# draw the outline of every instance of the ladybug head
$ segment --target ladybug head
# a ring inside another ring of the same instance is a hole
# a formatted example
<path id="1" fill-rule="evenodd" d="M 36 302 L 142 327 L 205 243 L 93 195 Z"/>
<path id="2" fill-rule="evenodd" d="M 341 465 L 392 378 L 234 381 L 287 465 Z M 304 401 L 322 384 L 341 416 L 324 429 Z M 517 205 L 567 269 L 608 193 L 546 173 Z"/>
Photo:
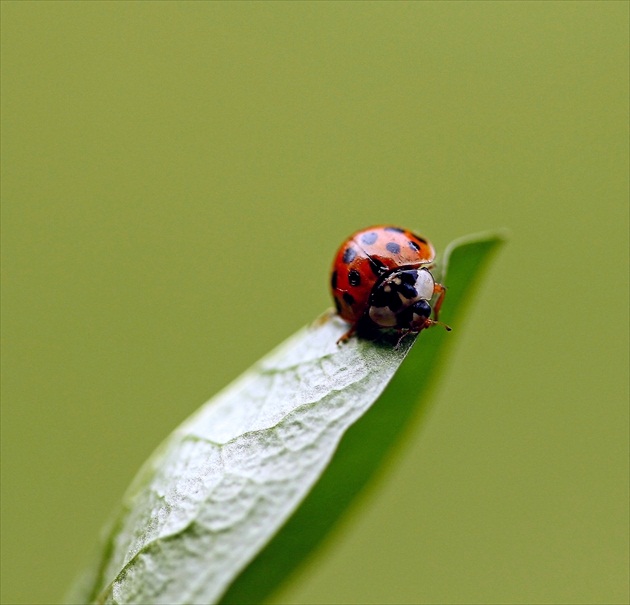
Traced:
<path id="1" fill-rule="evenodd" d="M 433 322 L 430 318 L 432 310 L 428 300 L 420 299 L 405 309 L 399 316 L 399 322 L 413 332 L 419 332 L 433 324 Z"/>
<path id="2" fill-rule="evenodd" d="M 419 332 L 434 325 L 441 325 L 448 331 L 452 330 L 449 326 L 429 317 L 432 315 L 432 308 L 427 300 L 421 299 L 416 302 L 406 310 L 407 315 L 406 320 L 408 323 L 408 329 L 412 332 Z"/>

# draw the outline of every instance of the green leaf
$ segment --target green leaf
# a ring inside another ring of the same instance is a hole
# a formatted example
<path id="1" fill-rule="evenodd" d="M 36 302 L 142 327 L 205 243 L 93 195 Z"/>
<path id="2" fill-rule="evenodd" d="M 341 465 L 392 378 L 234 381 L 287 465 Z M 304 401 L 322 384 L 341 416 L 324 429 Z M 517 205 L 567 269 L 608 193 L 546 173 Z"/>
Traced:
<path id="1" fill-rule="evenodd" d="M 288 577 L 327 534 L 403 434 L 433 376 L 441 347 L 454 336 L 436 328 L 422 334 L 416 346 L 409 336 L 397 350 L 389 342 L 354 339 L 339 347 L 336 342 L 348 327 L 330 314 L 296 334 L 211 400 L 172 433 L 147 462 L 127 492 L 113 524 L 107 530 L 99 564 L 75 586 L 70 601 L 109 603 L 260 603 Z M 485 234 L 451 243 L 435 273 L 447 274 L 448 291 L 442 315 L 459 330 L 458 312 L 483 263 L 502 240 L 498 234 Z"/>

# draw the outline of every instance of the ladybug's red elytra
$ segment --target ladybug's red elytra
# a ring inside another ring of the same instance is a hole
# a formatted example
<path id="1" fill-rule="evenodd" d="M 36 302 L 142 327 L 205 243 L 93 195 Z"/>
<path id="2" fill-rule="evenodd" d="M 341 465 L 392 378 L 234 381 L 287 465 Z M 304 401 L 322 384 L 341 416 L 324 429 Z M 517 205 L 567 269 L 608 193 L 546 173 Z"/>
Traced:
<path id="1" fill-rule="evenodd" d="M 445 294 L 445 287 L 435 281 L 430 271 L 435 257 L 434 248 L 429 241 L 407 230 L 392 226 L 380 225 L 358 231 L 346 239 L 337 252 L 332 268 L 331 283 L 332 294 L 338 314 L 352 326 L 338 341 L 347 341 L 360 327 L 395 330 L 400 336 L 399 343 L 408 333 L 417 333 L 437 323 L 439 313 Z M 430 302 L 437 295 L 433 309 Z"/>

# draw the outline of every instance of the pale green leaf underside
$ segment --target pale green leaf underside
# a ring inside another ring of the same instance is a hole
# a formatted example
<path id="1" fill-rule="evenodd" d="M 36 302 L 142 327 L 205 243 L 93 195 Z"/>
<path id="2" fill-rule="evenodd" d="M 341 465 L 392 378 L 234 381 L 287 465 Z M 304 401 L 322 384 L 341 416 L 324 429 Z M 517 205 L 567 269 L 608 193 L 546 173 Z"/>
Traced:
<path id="1" fill-rule="evenodd" d="M 119 512 L 107 535 L 99 565 L 76 586 L 71 598 L 76 602 L 127 603 L 217 603 L 232 584 L 224 602 L 261 602 L 324 536 L 371 475 L 404 427 L 404 423 L 425 388 L 430 369 L 446 334 L 441 332 L 432 338 L 421 337 L 415 349 L 423 359 L 406 362 L 415 378 L 391 381 L 414 343 L 409 337 L 398 350 L 386 343 L 376 343 L 354 338 L 341 347 L 335 343 L 348 327 L 337 318 L 330 315 L 297 333 L 206 404 L 171 434 L 145 465 L 126 494 Z M 501 239 L 496 234 L 469 238 L 449 246 L 448 292 L 443 315 L 449 322 L 483 260 Z M 368 409 L 385 396 L 400 401 L 395 412 L 384 408 L 392 403 L 379 401 L 382 416 L 369 423 Z M 347 430 L 349 436 L 338 446 Z"/>

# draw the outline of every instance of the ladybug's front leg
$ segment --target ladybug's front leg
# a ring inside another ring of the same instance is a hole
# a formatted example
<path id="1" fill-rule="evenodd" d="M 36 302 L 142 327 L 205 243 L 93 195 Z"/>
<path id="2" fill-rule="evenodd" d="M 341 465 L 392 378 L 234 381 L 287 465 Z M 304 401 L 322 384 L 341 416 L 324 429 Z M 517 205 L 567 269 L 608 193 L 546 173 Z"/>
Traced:
<path id="1" fill-rule="evenodd" d="M 439 283 L 435 283 L 434 288 L 434 296 L 437 292 L 438 297 L 433 308 L 434 318 L 437 322 L 439 316 L 439 312 L 441 308 L 446 292 L 446 287 Z"/>
<path id="2" fill-rule="evenodd" d="M 341 344 L 346 342 L 353 336 L 357 329 L 357 325 L 356 323 L 351 326 L 349 330 L 340 337 L 337 341 L 337 345 Z"/>

